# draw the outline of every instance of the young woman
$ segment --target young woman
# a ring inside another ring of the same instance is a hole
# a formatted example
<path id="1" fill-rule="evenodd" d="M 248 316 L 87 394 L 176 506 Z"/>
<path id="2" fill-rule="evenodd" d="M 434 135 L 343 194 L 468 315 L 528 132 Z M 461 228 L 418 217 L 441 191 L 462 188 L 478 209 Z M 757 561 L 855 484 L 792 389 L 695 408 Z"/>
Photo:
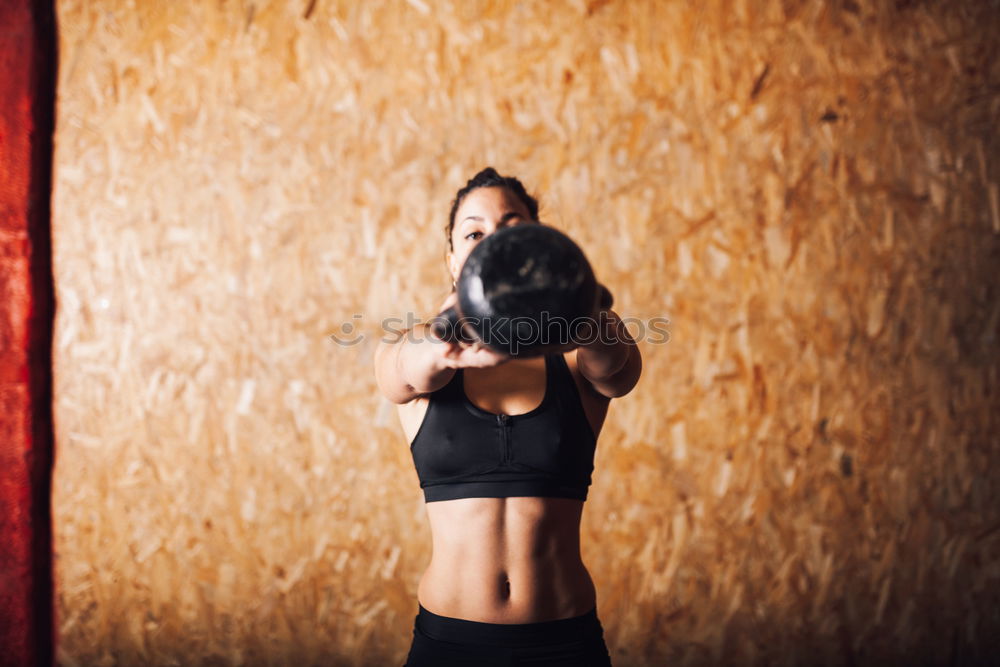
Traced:
<path id="1" fill-rule="evenodd" d="M 627 394 L 638 381 L 642 365 L 637 345 L 620 326 L 615 340 L 602 339 L 532 358 L 509 357 L 477 344 L 444 342 L 434 337 L 425 322 L 393 342 L 381 342 L 375 356 L 377 382 L 384 395 L 396 404 L 424 493 L 432 535 L 433 556 L 417 588 L 418 608 L 407 666 L 478 665 L 611 665 L 596 607 L 596 590 L 580 554 L 580 521 L 591 478 L 596 442 L 612 398 Z M 455 284 L 468 253 L 484 238 L 504 226 L 538 224 L 538 204 L 515 177 L 503 177 L 487 167 L 457 192 L 449 215 L 447 265 Z M 442 311 L 457 302 L 454 290 L 441 304 Z M 613 323 L 621 321 L 608 309 L 601 313 Z"/>

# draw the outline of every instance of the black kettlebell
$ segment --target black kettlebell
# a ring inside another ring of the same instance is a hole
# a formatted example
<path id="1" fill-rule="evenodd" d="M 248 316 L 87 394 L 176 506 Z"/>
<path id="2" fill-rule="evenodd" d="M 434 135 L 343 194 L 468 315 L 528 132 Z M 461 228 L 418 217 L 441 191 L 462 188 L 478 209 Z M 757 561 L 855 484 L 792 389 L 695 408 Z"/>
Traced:
<path id="1" fill-rule="evenodd" d="M 503 228 L 488 236 L 476 246 L 465 261 L 456 284 L 458 303 L 435 318 L 431 326 L 432 333 L 441 340 L 473 342 L 479 341 L 489 348 L 516 357 L 537 356 L 576 340 L 581 322 L 595 313 L 598 305 L 610 307 L 611 295 L 597 284 L 592 268 L 579 246 L 563 233 L 540 222 Z"/>

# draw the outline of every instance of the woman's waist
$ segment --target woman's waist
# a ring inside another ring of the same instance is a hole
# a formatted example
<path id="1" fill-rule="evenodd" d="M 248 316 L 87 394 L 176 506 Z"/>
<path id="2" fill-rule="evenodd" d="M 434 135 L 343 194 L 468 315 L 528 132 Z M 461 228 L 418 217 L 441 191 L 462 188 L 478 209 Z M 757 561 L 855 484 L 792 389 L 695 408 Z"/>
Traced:
<path id="1" fill-rule="evenodd" d="M 528 623 L 574 617 L 584 614 L 596 606 L 596 591 L 589 573 L 578 554 L 555 558 L 549 557 L 507 560 L 499 557 L 457 560 L 436 554 L 420 581 L 417 600 L 427 609 L 440 615 L 489 623 Z"/>

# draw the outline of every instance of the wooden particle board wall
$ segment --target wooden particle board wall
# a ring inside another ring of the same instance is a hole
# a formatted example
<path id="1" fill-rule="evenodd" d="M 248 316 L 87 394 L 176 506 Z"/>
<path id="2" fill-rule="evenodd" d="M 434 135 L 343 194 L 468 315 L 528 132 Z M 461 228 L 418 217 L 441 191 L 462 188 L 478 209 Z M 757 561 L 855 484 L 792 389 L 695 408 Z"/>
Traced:
<path id="1" fill-rule="evenodd" d="M 62 664 L 402 664 L 411 637 L 418 580 L 430 557 L 430 536 L 416 474 L 392 406 L 377 394 L 371 360 L 385 318 L 430 317 L 449 289 L 444 228 L 454 192 L 486 164 L 519 177 L 542 200 L 541 217 L 577 238 L 642 338 L 643 376 L 634 391 L 611 406 L 583 519 L 583 557 L 597 585 L 599 612 L 615 665 L 972 662 L 998 651 L 1000 550 L 997 333 L 1000 325 L 1000 153 L 996 136 L 1000 99 L 995 4 L 974 2 L 430 2 L 59 0 L 60 52 L 53 233 L 58 305 L 55 342 L 57 457 L 54 509 L 60 654 Z"/>

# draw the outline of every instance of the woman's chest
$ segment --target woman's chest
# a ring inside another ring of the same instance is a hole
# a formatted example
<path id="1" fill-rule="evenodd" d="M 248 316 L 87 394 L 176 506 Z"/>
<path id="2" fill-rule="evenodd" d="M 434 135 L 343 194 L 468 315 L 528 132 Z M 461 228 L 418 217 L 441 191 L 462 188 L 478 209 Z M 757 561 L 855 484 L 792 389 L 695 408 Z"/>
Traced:
<path id="1" fill-rule="evenodd" d="M 436 479 L 488 472 L 538 472 L 552 475 L 587 474 L 592 470 L 595 444 L 587 424 L 576 415 L 567 413 L 557 400 L 547 400 L 530 414 L 516 415 L 490 414 L 466 401 L 437 401 L 428 411 L 411 445 L 411 452 L 422 479 Z"/>

